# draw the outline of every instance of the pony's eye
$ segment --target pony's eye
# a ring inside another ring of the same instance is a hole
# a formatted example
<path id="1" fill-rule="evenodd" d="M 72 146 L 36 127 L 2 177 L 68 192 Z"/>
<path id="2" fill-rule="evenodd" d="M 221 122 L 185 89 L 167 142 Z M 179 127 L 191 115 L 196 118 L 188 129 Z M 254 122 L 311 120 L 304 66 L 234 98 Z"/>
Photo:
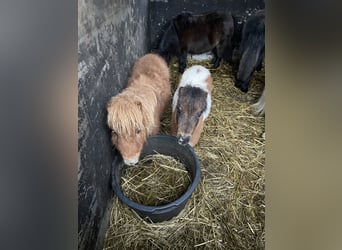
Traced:
<path id="1" fill-rule="evenodd" d="M 142 129 L 136 129 L 136 134 L 140 134 L 141 130 Z"/>
<path id="2" fill-rule="evenodd" d="M 201 118 L 200 117 L 202 113 L 202 111 L 201 111 L 197 113 L 196 116 L 197 118 Z"/>
<path id="3" fill-rule="evenodd" d="M 177 111 L 179 115 L 182 111 L 181 107 L 177 107 Z"/>

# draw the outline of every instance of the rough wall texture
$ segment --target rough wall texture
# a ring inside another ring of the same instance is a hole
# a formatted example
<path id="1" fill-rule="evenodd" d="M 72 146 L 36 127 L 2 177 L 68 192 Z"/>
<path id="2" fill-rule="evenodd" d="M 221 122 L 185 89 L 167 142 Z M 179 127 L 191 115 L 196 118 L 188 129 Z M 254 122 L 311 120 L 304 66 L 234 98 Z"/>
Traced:
<path id="1" fill-rule="evenodd" d="M 110 133 L 106 126 L 106 104 L 112 95 L 117 94 L 125 85 L 133 63 L 136 59 L 148 51 L 148 0 L 78 0 L 78 39 L 78 62 L 79 118 L 78 122 L 79 130 L 79 155 L 78 178 L 79 205 L 78 212 L 79 249 L 101 249 L 104 235 L 108 225 L 109 211 L 111 206 L 108 202 L 112 195 L 109 184 L 110 176 L 110 169 L 113 156 L 110 141 Z"/>
<path id="2" fill-rule="evenodd" d="M 246 19 L 250 13 L 252 13 L 256 10 L 265 8 L 265 0 L 199 0 L 195 1 L 187 0 L 150 0 L 150 17 L 149 21 L 150 31 L 151 47 L 153 50 L 156 49 L 159 43 L 161 36 L 165 31 L 167 27 L 170 20 L 181 11 L 188 11 L 196 13 L 201 13 L 218 10 L 223 10 L 231 13 L 236 15 L 239 27 L 238 30 L 242 27 L 241 25 Z"/>

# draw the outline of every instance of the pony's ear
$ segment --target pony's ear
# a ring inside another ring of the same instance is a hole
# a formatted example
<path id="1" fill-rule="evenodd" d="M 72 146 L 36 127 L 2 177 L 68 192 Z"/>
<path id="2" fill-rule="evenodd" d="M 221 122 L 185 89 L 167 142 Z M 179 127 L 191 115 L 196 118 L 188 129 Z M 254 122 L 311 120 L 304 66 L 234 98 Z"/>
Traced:
<path id="1" fill-rule="evenodd" d="M 180 97 L 183 93 L 184 89 L 184 87 L 181 87 L 178 89 L 178 93 Z"/>

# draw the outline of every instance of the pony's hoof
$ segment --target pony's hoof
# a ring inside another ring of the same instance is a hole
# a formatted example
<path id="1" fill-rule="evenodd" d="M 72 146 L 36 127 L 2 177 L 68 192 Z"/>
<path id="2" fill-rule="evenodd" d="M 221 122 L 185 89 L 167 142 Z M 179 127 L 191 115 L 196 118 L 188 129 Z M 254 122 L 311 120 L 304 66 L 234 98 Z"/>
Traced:
<path id="1" fill-rule="evenodd" d="M 242 85 L 238 83 L 234 83 L 236 84 L 234 86 L 242 91 L 242 92 L 247 93 L 248 91 L 248 85 L 247 87 Z"/>
<path id="2" fill-rule="evenodd" d="M 212 67 L 213 68 L 215 69 L 219 67 L 220 63 L 214 63 Z"/>
<path id="3" fill-rule="evenodd" d="M 262 66 L 258 66 L 256 69 L 256 71 L 260 72 L 262 70 Z"/>

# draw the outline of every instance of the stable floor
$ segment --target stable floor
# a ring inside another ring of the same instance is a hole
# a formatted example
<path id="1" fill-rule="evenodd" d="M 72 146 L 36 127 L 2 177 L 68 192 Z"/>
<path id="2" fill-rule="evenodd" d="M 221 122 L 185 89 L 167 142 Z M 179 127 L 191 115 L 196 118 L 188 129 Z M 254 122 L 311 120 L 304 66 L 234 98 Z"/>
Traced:
<path id="1" fill-rule="evenodd" d="M 204 125 L 204 130 L 199 142 L 195 147 L 195 151 L 200 160 L 202 173 L 199 185 L 182 212 L 170 221 L 152 224 L 146 222 L 141 219 L 129 208 L 114 197 L 109 228 L 105 240 L 104 249 L 230 249 L 234 250 L 245 249 L 265 249 L 265 117 L 255 115 L 249 106 L 255 102 L 261 94 L 264 86 L 264 68 L 259 72 L 255 72 L 248 93 L 243 93 L 234 87 L 234 80 L 232 67 L 223 62 L 218 69 L 212 69 L 208 61 L 202 61 L 188 60 L 187 68 L 197 63 L 210 69 L 213 79 L 214 87 L 212 95 L 212 105 L 211 112 Z M 170 65 L 172 90 L 176 89 L 180 79 L 177 61 L 173 60 Z M 161 133 L 170 134 L 171 105 L 166 111 L 162 119 Z"/>

